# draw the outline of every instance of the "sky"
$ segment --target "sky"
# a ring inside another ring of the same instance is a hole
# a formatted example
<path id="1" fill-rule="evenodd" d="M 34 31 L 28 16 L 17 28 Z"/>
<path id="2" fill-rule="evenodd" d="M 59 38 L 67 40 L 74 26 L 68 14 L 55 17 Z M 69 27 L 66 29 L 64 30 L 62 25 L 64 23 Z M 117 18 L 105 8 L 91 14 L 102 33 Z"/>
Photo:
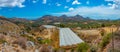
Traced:
<path id="1" fill-rule="evenodd" d="M 72 16 L 79 15 L 86 17 L 89 17 L 93 19 L 120 19 L 120 0 L 0 0 L 0 16 L 4 16 L 9 18 L 13 17 L 24 18 L 31 19 L 35 19 L 41 17 L 45 15 L 52 15 L 57 16 L 64 15 L 64 14 L 68 16 Z"/>

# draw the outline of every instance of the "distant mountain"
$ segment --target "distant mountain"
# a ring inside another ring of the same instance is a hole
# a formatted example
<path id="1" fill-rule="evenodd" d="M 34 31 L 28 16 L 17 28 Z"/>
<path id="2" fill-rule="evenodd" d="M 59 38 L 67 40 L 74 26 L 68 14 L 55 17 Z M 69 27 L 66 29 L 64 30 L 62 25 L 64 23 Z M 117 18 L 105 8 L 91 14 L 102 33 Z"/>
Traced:
<path id="1" fill-rule="evenodd" d="M 57 16 L 47 15 L 45 15 L 35 20 L 30 20 L 23 18 L 19 18 L 13 17 L 15 18 L 10 18 L 0 17 L 0 19 L 9 21 L 15 23 L 19 23 L 20 22 L 25 23 L 29 23 L 42 24 L 52 24 L 56 22 L 64 23 L 71 22 L 78 22 L 85 21 L 90 22 L 88 21 L 93 21 L 93 19 L 91 19 L 88 17 L 84 17 L 80 15 L 70 16 L 65 15 Z"/>
<path id="2" fill-rule="evenodd" d="M 40 23 L 40 22 L 48 24 L 47 23 L 62 22 L 74 22 L 85 21 L 89 21 L 94 20 L 89 18 L 89 17 L 86 18 L 80 15 L 72 16 L 68 16 L 64 15 L 57 17 L 59 16 L 46 15 L 42 17 L 36 20 L 35 19 L 35 23 Z"/>
<path id="3" fill-rule="evenodd" d="M 58 18 L 65 21 L 78 21 L 83 20 L 88 21 L 86 20 L 91 20 L 93 19 L 83 17 L 83 16 L 78 15 L 74 16 L 69 16 L 63 15 Z"/>
<path id="4" fill-rule="evenodd" d="M 15 18 L 9 18 L 10 21 L 15 22 L 29 22 L 31 21 L 24 18 L 19 18 L 13 17 Z"/>

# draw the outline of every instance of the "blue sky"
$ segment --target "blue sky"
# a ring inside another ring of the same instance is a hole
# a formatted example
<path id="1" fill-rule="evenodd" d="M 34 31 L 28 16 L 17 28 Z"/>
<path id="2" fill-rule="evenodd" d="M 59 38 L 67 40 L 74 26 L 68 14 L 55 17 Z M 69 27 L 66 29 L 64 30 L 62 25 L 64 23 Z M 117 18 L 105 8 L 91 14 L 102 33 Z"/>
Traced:
<path id="1" fill-rule="evenodd" d="M 11 17 L 17 17 L 21 18 L 34 19 L 38 18 L 44 15 L 50 15 L 59 16 L 64 14 L 69 16 L 73 16 L 78 14 L 83 16 L 85 17 L 89 17 L 95 19 L 116 19 L 120 18 L 120 0 L 0 0 L 0 16 Z"/>

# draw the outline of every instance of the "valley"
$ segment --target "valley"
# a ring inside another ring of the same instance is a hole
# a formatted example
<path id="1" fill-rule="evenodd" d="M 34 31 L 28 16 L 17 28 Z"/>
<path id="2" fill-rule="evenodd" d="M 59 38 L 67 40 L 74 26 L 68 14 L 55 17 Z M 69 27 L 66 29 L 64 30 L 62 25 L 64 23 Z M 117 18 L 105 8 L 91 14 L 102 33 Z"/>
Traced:
<path id="1" fill-rule="evenodd" d="M 119 44 L 120 40 L 120 25 L 119 27 L 120 20 L 94 20 L 89 18 L 85 18 L 79 15 L 73 16 L 69 16 L 63 15 L 58 17 L 56 16 L 46 15 L 42 17 L 35 20 L 31 20 L 18 18 L 6 18 L 2 16 L 0 18 L 0 51 L 3 52 L 107 52 L 112 51 L 119 52 L 120 46 Z M 113 50 L 113 46 L 114 44 L 114 48 Z"/>

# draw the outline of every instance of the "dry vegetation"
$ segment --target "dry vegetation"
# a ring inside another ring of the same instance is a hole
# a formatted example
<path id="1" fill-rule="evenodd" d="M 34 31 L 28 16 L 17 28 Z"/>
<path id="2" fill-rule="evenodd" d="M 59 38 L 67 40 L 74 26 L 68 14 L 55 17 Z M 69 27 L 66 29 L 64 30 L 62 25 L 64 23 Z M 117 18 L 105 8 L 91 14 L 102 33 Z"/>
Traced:
<path id="1" fill-rule="evenodd" d="M 13 35 L 11 34 L 15 35 L 20 33 L 21 31 L 19 27 L 13 23 L 9 22 L 10 21 L 0 20 L 0 33 L 3 33 L 7 35 L 8 34 L 9 35 Z"/>
<path id="2" fill-rule="evenodd" d="M 95 29 L 91 30 L 93 29 L 89 30 L 74 30 L 78 35 L 79 37 L 80 35 L 80 39 L 81 38 L 86 42 L 90 43 L 99 37 L 100 37 L 100 31 Z"/>
<path id="3" fill-rule="evenodd" d="M 111 40 L 109 44 L 108 44 L 104 50 L 104 52 L 111 51 L 113 51 L 113 47 L 112 42 L 115 42 L 114 43 L 114 52 L 120 52 L 120 30 L 118 30 L 118 31 L 114 33 L 114 36 L 113 41 Z"/>
<path id="4" fill-rule="evenodd" d="M 53 29 L 53 33 L 51 37 L 52 43 L 50 43 L 54 46 L 52 47 L 59 48 L 59 30 L 57 29 Z"/>
<path id="5" fill-rule="evenodd" d="M 17 25 L 9 21 L 3 20 L 0 19 L 0 51 L 4 49 L 4 52 L 35 52 L 36 48 L 37 50 L 38 48 L 39 52 L 51 52 L 49 51 L 53 49 L 58 51 L 60 50 L 59 43 L 59 30 L 57 28 L 53 28 L 47 29 L 44 27 L 40 25 L 28 23 L 18 23 Z M 102 50 L 103 52 L 107 52 L 107 51 L 111 50 L 112 46 L 112 42 L 110 37 L 112 36 L 108 35 L 113 31 L 114 32 L 118 30 L 118 28 L 116 27 L 107 27 L 97 28 L 97 27 L 92 29 L 90 28 L 91 29 L 85 28 L 88 30 L 84 30 L 80 28 L 78 29 L 73 29 L 74 32 L 80 36 L 80 38 L 84 40 L 86 42 L 84 43 L 76 45 L 78 46 L 69 50 L 72 52 L 77 52 L 77 51 L 85 52 L 89 51 L 87 52 L 95 51 L 93 52 L 97 51 L 100 52 Z M 119 31 L 117 32 L 116 33 L 114 38 L 115 42 L 114 40 L 115 45 L 114 45 L 115 47 L 115 51 L 118 52 L 120 51 L 119 48 L 120 50 L 120 38 Z M 30 45 L 32 44 L 30 43 L 29 42 L 30 46 L 28 46 L 28 41 L 32 42 L 34 45 L 35 46 Z M 60 26 L 67 27 L 63 25 L 62 25 Z M 86 24 L 85 26 L 87 26 Z M 99 46 L 100 44 L 100 48 Z M 90 44 L 87 44 L 88 43 Z"/>
<path id="6" fill-rule="evenodd" d="M 106 27 L 95 29 L 85 30 L 77 29 L 73 29 L 75 33 L 76 32 L 80 37 L 81 38 L 86 42 L 90 44 L 88 45 L 91 45 L 91 49 L 90 47 L 89 52 L 91 51 L 102 52 L 102 51 L 105 52 L 111 51 L 112 44 L 111 46 L 112 42 L 111 44 L 111 35 L 112 37 L 111 32 L 115 32 L 119 30 L 118 29 L 118 28 L 114 26 L 115 27 Z M 115 38 L 115 42 L 114 40 L 115 44 L 114 42 L 116 48 L 114 48 L 118 50 L 116 51 L 119 51 L 118 46 L 119 48 L 119 40 L 118 39 L 120 38 L 118 36 L 115 37 L 118 37 L 116 40 Z M 116 33 L 118 34 L 119 32 Z"/>

